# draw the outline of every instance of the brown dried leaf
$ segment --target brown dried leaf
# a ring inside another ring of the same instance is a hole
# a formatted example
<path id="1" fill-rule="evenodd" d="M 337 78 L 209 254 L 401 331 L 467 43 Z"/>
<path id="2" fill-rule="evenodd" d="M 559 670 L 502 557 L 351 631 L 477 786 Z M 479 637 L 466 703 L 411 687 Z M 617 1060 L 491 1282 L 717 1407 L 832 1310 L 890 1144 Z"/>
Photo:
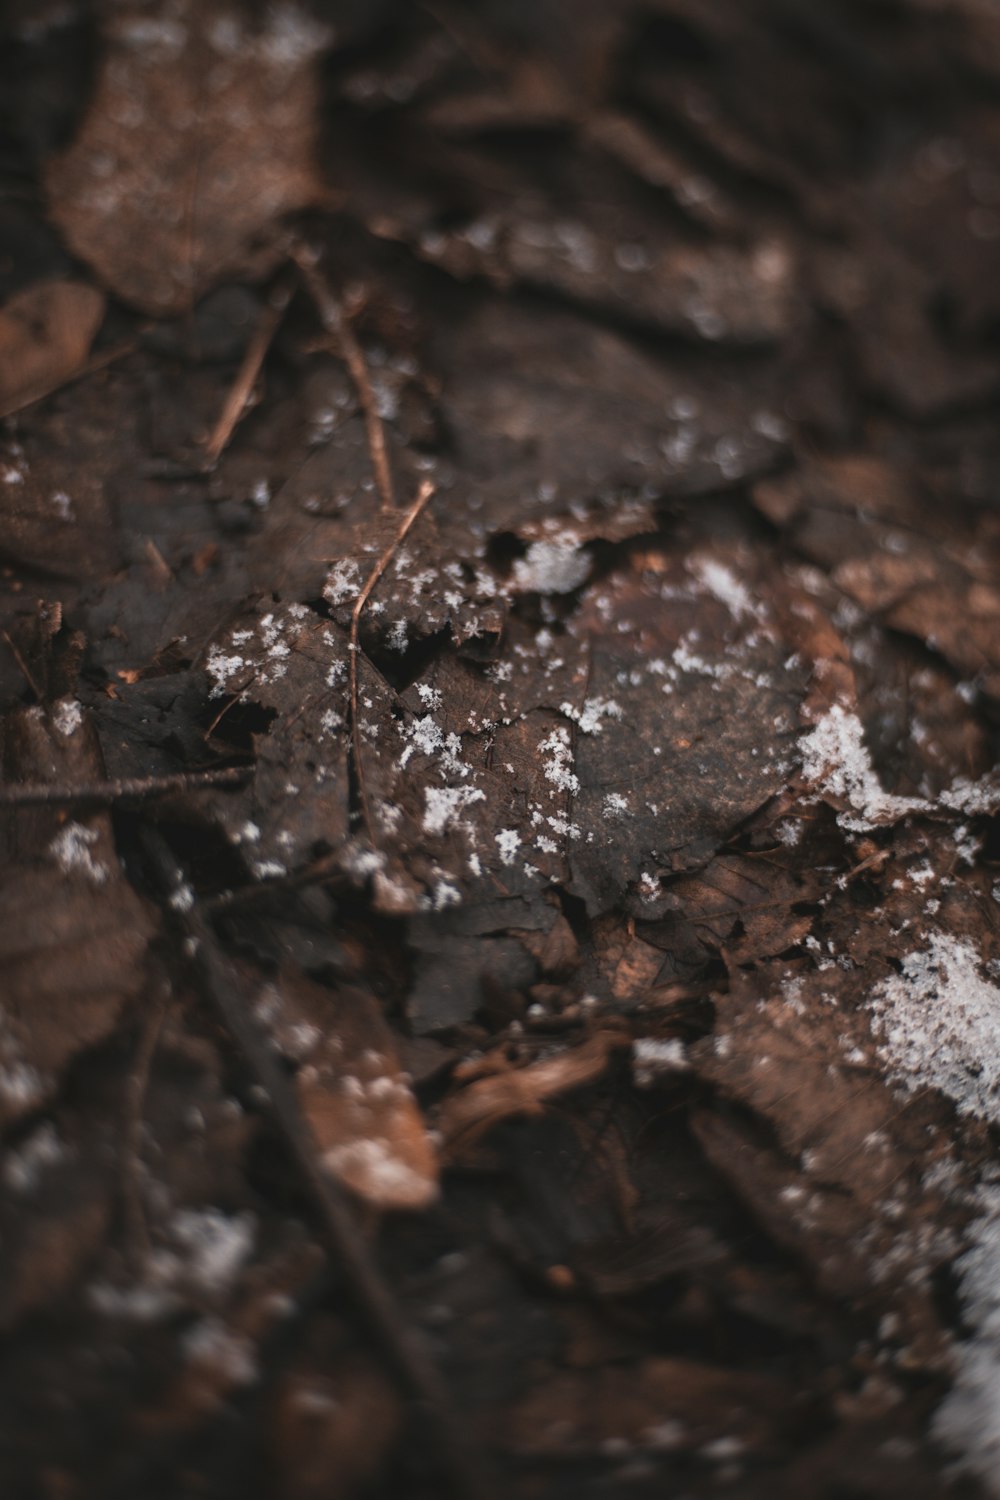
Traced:
<path id="1" fill-rule="evenodd" d="M 85 361 L 104 314 L 105 299 L 102 293 L 82 282 L 52 281 L 34 284 L 12 297 L 0 310 L 0 415 L 12 411 L 53 389 L 77 372 Z"/>
<path id="2" fill-rule="evenodd" d="M 260 25 L 249 24 L 244 13 L 225 4 L 187 1 L 152 19 L 142 7 L 115 8 L 106 20 L 103 64 L 87 113 L 73 145 L 51 161 L 45 176 L 51 214 L 73 248 L 121 298 L 159 316 L 182 310 L 225 275 L 249 279 L 265 275 L 283 253 L 275 231 L 281 217 L 318 200 L 323 192 L 314 162 L 317 109 L 317 61 L 330 39 L 327 29 L 293 7 L 274 8 Z"/>
<path id="3" fill-rule="evenodd" d="M 0 1017 L 0 1118 L 15 1118 L 43 1102 L 56 1088 L 61 1071 L 75 1054 L 110 1035 L 125 1002 L 139 994 L 145 981 L 144 954 L 153 928 L 149 911 L 121 874 L 109 815 L 101 813 L 76 818 L 47 810 L 7 815 L 2 833 L 9 861 L 0 896 L 0 964 L 4 973 L 4 993 Z M 66 697 L 47 714 L 39 707 L 11 713 L 5 725 L 4 768 L 12 781 L 99 780 L 102 761 L 77 700 Z"/>
<path id="4" fill-rule="evenodd" d="M 262 993 L 259 1004 L 277 1045 L 300 1065 L 295 1079 L 298 1096 L 325 1166 L 357 1195 L 378 1209 L 422 1209 L 435 1199 L 438 1189 L 438 1158 L 409 1082 L 399 1063 L 393 1036 L 373 995 L 358 989 L 331 990 L 288 972 Z"/>
<path id="5" fill-rule="evenodd" d="M 501 1121 L 513 1115 L 539 1113 L 547 1099 L 594 1082 L 604 1073 L 613 1049 L 627 1044 L 627 1038 L 613 1032 L 599 1032 L 577 1047 L 520 1068 L 506 1066 L 498 1055 L 497 1062 L 504 1069 L 493 1076 L 479 1078 L 464 1089 L 445 1100 L 436 1123 L 448 1150 L 453 1154 Z"/>

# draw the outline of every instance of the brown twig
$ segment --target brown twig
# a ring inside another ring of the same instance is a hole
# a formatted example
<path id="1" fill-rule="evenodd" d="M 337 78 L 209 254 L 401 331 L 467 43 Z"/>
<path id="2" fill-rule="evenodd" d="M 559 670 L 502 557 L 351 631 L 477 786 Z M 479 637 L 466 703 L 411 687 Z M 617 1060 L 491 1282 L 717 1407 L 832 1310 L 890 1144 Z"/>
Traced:
<path id="1" fill-rule="evenodd" d="M 250 775 L 250 768 L 241 766 L 227 767 L 138 778 L 125 778 L 77 785 L 26 783 L 0 786 L 0 809 L 36 806 L 83 805 L 105 806 L 128 800 L 138 800 L 208 787 L 234 787 L 244 784 Z"/>
<path id="2" fill-rule="evenodd" d="M 299 267 L 326 331 L 336 342 L 355 387 L 363 411 L 371 463 L 383 508 L 389 510 L 394 509 L 396 503 L 385 433 L 362 349 L 355 336 L 348 317 L 318 270 L 315 255 L 300 244 L 292 252 L 292 258 Z"/>
<path id="3" fill-rule="evenodd" d="M 32 692 L 38 700 L 42 701 L 43 695 L 31 672 L 23 655 L 9 633 L 5 629 L 0 631 L 13 656 L 16 663 Z"/>
<path id="4" fill-rule="evenodd" d="M 349 641 L 349 691 L 352 753 L 355 779 L 369 836 L 374 843 L 373 824 L 364 776 L 359 709 L 359 691 L 358 662 L 360 650 L 359 629 L 361 616 L 372 592 L 398 548 L 434 494 L 435 487 L 432 481 L 424 480 L 421 484 L 416 498 L 405 514 L 395 535 L 378 560 L 356 599 L 352 612 Z"/>
<path id="5" fill-rule="evenodd" d="M 145 1018 L 133 1067 L 126 1089 L 126 1114 L 123 1145 L 123 1207 L 130 1255 L 140 1266 L 148 1257 L 150 1249 L 149 1235 L 142 1203 L 141 1179 L 143 1114 L 152 1062 L 169 1008 L 169 990 L 164 986 L 164 992 Z"/>
<path id="6" fill-rule="evenodd" d="M 209 465 L 216 463 L 231 439 L 236 427 L 247 411 L 250 398 L 268 350 L 291 299 L 292 287 L 285 279 L 275 288 L 262 312 L 246 350 L 239 370 L 228 393 L 217 421 L 205 442 L 205 457 Z"/>
<path id="7" fill-rule="evenodd" d="M 148 827 L 141 832 L 152 879 L 163 899 L 165 917 L 184 938 L 184 949 L 204 998 L 213 1005 L 258 1087 L 262 1090 L 273 1120 L 311 1196 L 326 1242 L 336 1257 L 358 1305 L 405 1390 L 421 1405 L 453 1494 L 468 1500 L 483 1500 L 485 1489 L 481 1471 L 453 1409 L 453 1400 L 417 1334 L 405 1320 L 360 1231 L 355 1213 L 344 1189 L 324 1170 L 311 1130 L 304 1119 L 290 1081 L 271 1052 L 238 981 L 168 845 L 157 831 Z"/>

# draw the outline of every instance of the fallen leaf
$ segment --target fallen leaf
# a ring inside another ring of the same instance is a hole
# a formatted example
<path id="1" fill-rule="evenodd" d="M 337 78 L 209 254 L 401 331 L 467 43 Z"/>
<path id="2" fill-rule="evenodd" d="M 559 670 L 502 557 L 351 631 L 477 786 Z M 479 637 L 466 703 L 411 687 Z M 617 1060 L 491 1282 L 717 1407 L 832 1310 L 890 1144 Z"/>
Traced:
<path id="1" fill-rule="evenodd" d="M 331 39 L 331 32 L 292 2 L 270 8 L 259 25 L 228 4 L 183 2 L 155 18 L 133 4 L 115 8 L 105 16 L 105 43 L 100 72 L 85 116 L 73 144 L 50 162 L 45 177 L 50 213 L 72 248 L 120 298 L 160 317 L 184 310 L 225 276 L 253 280 L 266 274 L 283 255 L 278 227 L 283 216 L 318 201 L 324 193 L 314 161 L 318 99 L 318 61 Z"/>
<path id="2" fill-rule="evenodd" d="M 287 973 L 259 993 L 257 1007 L 277 1046 L 296 1063 L 295 1088 L 324 1166 L 359 1197 L 378 1209 L 423 1209 L 438 1193 L 438 1156 L 408 1080 L 399 1063 L 393 1037 L 373 995 L 358 989 L 329 990 L 297 974 Z"/>
<path id="3" fill-rule="evenodd" d="M 12 411 L 51 391 L 75 374 L 86 360 L 104 314 L 105 299 L 102 293 L 85 283 L 65 280 L 37 283 L 14 295 L 0 310 L 0 414 Z"/>

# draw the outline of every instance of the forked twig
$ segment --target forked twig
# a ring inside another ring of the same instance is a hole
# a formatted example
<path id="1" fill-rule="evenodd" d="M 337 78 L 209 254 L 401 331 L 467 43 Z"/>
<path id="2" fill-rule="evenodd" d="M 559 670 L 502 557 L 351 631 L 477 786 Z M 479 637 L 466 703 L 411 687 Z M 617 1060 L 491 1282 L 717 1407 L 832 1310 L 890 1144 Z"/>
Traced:
<path id="1" fill-rule="evenodd" d="M 355 777 L 369 838 L 374 842 L 374 831 L 364 774 L 359 709 L 359 686 L 358 663 L 360 650 L 359 629 L 361 616 L 373 590 L 399 547 L 435 492 L 435 484 L 429 480 L 423 480 L 415 499 L 405 514 L 395 535 L 378 560 L 358 595 L 352 611 L 348 652 L 349 656 L 349 688 L 352 754 Z"/>
<path id="2" fill-rule="evenodd" d="M 385 433 L 362 349 L 354 333 L 347 315 L 318 270 L 315 255 L 300 244 L 291 253 L 302 274 L 326 332 L 336 341 L 355 387 L 364 417 L 371 462 L 383 509 L 394 509 L 396 504 Z"/>
<path id="3" fill-rule="evenodd" d="M 310 1130 L 301 1113 L 293 1087 L 272 1054 L 240 986 L 167 843 L 158 831 L 148 826 L 141 831 L 151 877 L 160 894 L 166 920 L 184 937 L 184 949 L 204 997 L 213 1005 L 254 1080 L 263 1091 L 274 1123 L 310 1194 L 330 1250 L 335 1254 L 360 1309 L 402 1385 L 421 1406 L 453 1494 L 467 1500 L 484 1500 L 486 1489 L 483 1475 L 455 1413 L 451 1396 L 417 1334 L 404 1319 L 361 1233 L 345 1190 L 325 1171 Z"/>

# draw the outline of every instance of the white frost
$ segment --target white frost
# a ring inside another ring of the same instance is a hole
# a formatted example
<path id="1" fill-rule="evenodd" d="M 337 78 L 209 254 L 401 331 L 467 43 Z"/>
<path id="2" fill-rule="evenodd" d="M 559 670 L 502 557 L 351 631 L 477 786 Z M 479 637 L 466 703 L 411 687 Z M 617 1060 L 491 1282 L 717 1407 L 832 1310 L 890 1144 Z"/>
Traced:
<path id="1" fill-rule="evenodd" d="M 520 591 L 546 594 L 571 592 L 588 578 L 591 568 L 590 557 L 573 543 L 565 541 L 535 541 L 530 544 L 525 557 L 515 561 L 513 573 L 514 584 Z"/>
<path id="2" fill-rule="evenodd" d="M 67 738 L 72 736 L 80 726 L 82 722 L 82 709 L 80 704 L 75 698 L 66 697 L 57 701 L 52 710 L 51 719 L 53 726 L 59 734 Z"/>
<path id="3" fill-rule="evenodd" d="M 423 831 L 432 836 L 439 836 L 458 823 L 462 811 L 472 803 L 485 800 L 485 793 L 480 789 L 471 787 L 445 788 L 429 788 L 425 788 L 425 811 L 422 823 Z"/>
<path id="4" fill-rule="evenodd" d="M 738 619 L 757 612 L 751 594 L 728 566 L 713 558 L 706 557 L 693 559 L 687 566 L 711 595 L 724 604 L 734 618 Z"/>
<path id="5" fill-rule="evenodd" d="M 930 805 L 922 798 L 894 796 L 883 791 L 864 740 L 864 729 L 858 716 L 835 703 L 798 744 L 805 778 L 821 791 L 847 802 L 852 811 L 841 813 L 838 820 L 849 831 L 862 831 L 902 817 L 912 812 L 927 811 Z"/>
<path id="6" fill-rule="evenodd" d="M 99 831 L 76 822 L 71 821 L 59 832 L 49 845 L 49 850 L 65 874 L 80 872 L 93 883 L 98 885 L 106 883 L 111 873 L 109 867 L 95 857 L 91 851 L 99 839 Z"/>
<path id="7" fill-rule="evenodd" d="M 912 952 L 903 959 L 902 973 L 890 977 L 875 988 L 869 1002 L 876 1031 L 881 1035 L 880 1051 L 891 1080 L 909 1092 L 928 1086 L 942 1091 L 953 1101 L 958 1112 L 1000 1123 L 1000 988 L 982 976 L 980 957 L 970 942 L 940 932 L 931 936 L 926 950 Z"/>

